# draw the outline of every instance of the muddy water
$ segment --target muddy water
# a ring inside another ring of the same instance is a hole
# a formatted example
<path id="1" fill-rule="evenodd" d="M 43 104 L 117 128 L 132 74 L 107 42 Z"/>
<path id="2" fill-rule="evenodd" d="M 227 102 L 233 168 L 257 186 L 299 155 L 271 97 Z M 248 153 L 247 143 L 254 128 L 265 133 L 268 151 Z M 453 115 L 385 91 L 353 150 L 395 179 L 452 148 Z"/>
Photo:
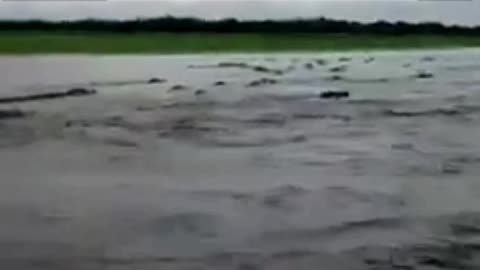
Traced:
<path id="1" fill-rule="evenodd" d="M 99 92 L 93 96 L 0 105 L 1 110 L 18 109 L 29 113 L 24 118 L 0 120 L 0 265 L 2 269 L 404 269 L 478 269 L 480 222 L 480 139 L 480 51 L 476 50 L 319 54 L 140 56 L 37 56 L 0 58 L 0 93 L 2 97 L 43 93 L 79 87 L 95 88 Z M 325 100 L 318 98 L 321 91 L 350 91 L 350 98 L 341 100 Z M 151 77 L 166 79 L 163 83 L 147 84 Z M 433 73 L 433 78 L 415 78 L 421 72 Z"/>

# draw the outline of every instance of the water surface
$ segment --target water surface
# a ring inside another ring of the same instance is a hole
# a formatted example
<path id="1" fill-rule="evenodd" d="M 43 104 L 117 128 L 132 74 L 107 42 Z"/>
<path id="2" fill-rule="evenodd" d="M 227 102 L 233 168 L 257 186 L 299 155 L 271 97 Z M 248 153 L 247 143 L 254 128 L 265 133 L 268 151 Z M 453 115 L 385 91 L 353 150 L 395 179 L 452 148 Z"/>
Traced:
<path id="1" fill-rule="evenodd" d="M 5 96 L 62 91 L 75 87 L 93 87 L 99 91 L 95 96 L 1 105 L 0 110 L 19 109 L 33 114 L 25 118 L 0 120 L 0 216 L 0 266 L 12 269 L 289 269 L 398 269 L 411 266 L 417 269 L 478 269 L 476 249 L 480 223 L 480 184 L 478 180 L 480 156 L 480 54 L 478 50 L 316 54 L 133 56 L 33 56 L 0 58 L 0 95 Z M 329 90 L 350 91 L 350 98 L 343 100 L 321 100 L 318 94 Z M 280 73 L 254 71 L 250 68 L 218 67 L 221 62 L 240 63 L 284 71 Z M 248 86 L 252 82 L 264 78 L 275 80 L 271 84 Z M 167 83 L 147 84 L 150 77 L 166 78 Z M 433 78 L 415 78 L 419 72 L 433 73 Z M 330 68 L 346 65 L 345 72 L 333 73 Z M 174 85 L 183 85 L 185 90 L 171 91 Z"/>

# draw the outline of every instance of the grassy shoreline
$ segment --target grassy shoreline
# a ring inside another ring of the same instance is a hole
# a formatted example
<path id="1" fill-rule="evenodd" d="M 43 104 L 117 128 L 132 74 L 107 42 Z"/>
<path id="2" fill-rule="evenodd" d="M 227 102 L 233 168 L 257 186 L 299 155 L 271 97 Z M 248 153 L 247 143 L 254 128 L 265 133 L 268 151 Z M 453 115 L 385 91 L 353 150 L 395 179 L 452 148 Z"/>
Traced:
<path id="1" fill-rule="evenodd" d="M 64 53 L 121 54 L 167 54 L 231 52 L 249 53 L 262 52 L 298 52 L 303 51 L 310 52 L 366 50 L 434 49 L 480 47 L 480 37 L 420 35 L 392 36 L 369 35 L 297 34 L 282 35 L 270 34 L 240 34 L 188 33 L 138 33 L 130 34 L 69 32 L 0 32 L 0 54 L 39 54 Z"/>

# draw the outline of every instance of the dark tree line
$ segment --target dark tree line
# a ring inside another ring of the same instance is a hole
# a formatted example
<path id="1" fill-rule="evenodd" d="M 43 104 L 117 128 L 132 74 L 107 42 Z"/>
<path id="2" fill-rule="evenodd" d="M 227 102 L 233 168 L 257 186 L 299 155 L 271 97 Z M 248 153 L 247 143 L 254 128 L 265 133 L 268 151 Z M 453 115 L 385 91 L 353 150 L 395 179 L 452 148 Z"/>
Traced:
<path id="1" fill-rule="evenodd" d="M 441 34 L 476 35 L 480 34 L 480 26 L 473 27 L 461 26 L 446 26 L 440 23 L 433 22 L 415 23 L 378 21 L 373 23 L 362 23 L 343 20 L 335 20 L 323 18 L 313 19 L 272 20 L 244 21 L 234 19 L 214 20 L 205 20 L 194 18 L 177 18 L 168 16 L 159 18 L 126 20 L 122 21 L 114 20 L 102 20 L 90 19 L 74 21 L 43 21 L 39 20 L 19 21 L 4 20 L 0 22 L 0 31 L 75 31 L 129 33 L 134 32 L 173 32 L 177 33 L 196 32 L 227 33 L 335 33 L 358 34 L 385 34 L 394 35 L 417 34 Z"/>

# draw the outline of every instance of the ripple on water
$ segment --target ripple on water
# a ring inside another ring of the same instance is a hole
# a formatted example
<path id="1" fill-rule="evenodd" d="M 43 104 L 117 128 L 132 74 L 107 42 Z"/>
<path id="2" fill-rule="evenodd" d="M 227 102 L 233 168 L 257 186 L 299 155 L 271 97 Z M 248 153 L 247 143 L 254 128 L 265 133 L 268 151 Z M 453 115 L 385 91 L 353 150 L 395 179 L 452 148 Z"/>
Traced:
<path id="1" fill-rule="evenodd" d="M 233 62 L 203 56 L 193 62 L 218 63 L 184 69 L 192 60 L 171 56 L 158 60 L 149 56 L 138 62 L 141 68 L 125 69 L 110 57 L 94 59 L 91 70 L 110 65 L 115 72 L 102 79 L 103 72 L 78 73 L 76 60 L 38 60 L 48 72 L 37 78 L 38 72 L 25 65 L 18 83 L 10 78 L 1 81 L 18 90 L 35 81 L 47 81 L 55 89 L 63 89 L 79 78 L 99 89 L 99 95 L 82 99 L 18 105 L 18 110 L 36 112 L 33 117 L 0 120 L 0 146 L 5 150 L 2 159 L 2 205 L 24 205 L 23 192 L 36 204 L 36 198 L 72 197 L 80 217 L 69 211 L 48 213 L 24 218 L 15 213 L 5 213 L 0 240 L 0 268 L 29 270 L 156 269 L 328 269 L 332 270 L 363 269 L 478 269 L 480 226 L 477 212 L 458 213 L 458 209 L 475 209 L 475 176 L 480 157 L 475 124 L 479 113 L 478 82 L 474 78 L 476 54 L 459 53 L 446 67 L 442 56 L 425 66 L 437 75 L 427 80 L 418 80 L 412 75 L 419 66 L 419 56 L 402 53 L 375 55 L 375 65 L 367 65 L 357 57 L 346 66 L 336 62 L 340 56 L 298 56 L 275 56 L 276 61 L 247 60 L 239 56 Z M 320 100 L 318 94 L 328 90 L 348 91 L 353 94 L 347 100 Z M 17 224 L 39 241 L 23 241 L 12 233 Z M 168 79 L 168 85 L 146 85 L 153 71 Z M 96 166 L 94 157 L 104 154 L 120 166 Z M 121 177 L 128 188 L 109 189 L 115 176 Z M 400 78 L 381 73 L 388 68 L 402 70 Z M 254 157 L 264 157 L 276 166 L 265 166 Z M 428 214 L 420 215 L 422 203 L 428 205 Z M 436 202 L 437 189 L 446 205 Z M 45 90 L 51 88 L 45 84 L 29 90 Z M 175 90 L 166 96 L 160 95 L 176 84 Z M 405 62 L 415 63 L 413 67 L 401 68 Z M 48 149 L 42 144 L 28 145 L 48 140 Z M 56 145 L 72 140 L 67 148 Z M 164 185 L 169 187 L 180 192 L 164 191 Z M 168 156 L 170 164 L 163 164 L 163 156 Z M 148 170 L 139 165 L 148 160 Z M 128 91 L 128 95 L 119 95 L 117 90 Z M 334 253 L 319 251 L 333 247 Z M 105 210 L 97 217 L 96 208 Z M 129 81 L 117 78 L 142 78 Z M 81 237 L 71 236 L 78 230 Z M 91 237 L 95 247 L 90 250 Z M 106 188 L 98 190 L 96 183 Z M 131 66 L 131 58 L 124 63 Z"/>

